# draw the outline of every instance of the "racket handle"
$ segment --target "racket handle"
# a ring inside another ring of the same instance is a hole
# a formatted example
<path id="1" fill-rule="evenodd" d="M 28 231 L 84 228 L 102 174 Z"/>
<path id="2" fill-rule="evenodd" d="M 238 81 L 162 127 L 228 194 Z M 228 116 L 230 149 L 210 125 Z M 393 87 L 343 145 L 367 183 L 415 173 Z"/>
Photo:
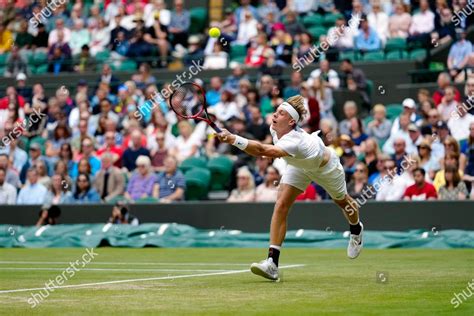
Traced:
<path id="1" fill-rule="evenodd" d="M 214 122 L 210 121 L 209 124 L 217 133 L 221 133 L 222 131 Z"/>

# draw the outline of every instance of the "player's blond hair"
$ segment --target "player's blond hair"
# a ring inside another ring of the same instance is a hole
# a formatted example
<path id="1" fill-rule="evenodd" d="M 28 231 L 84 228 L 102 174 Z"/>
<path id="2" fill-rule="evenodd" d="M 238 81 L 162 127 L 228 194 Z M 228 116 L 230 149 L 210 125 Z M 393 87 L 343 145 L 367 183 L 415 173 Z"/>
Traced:
<path id="1" fill-rule="evenodd" d="M 304 98 L 300 95 L 296 95 L 287 99 L 286 102 L 290 104 L 298 113 L 300 117 L 300 121 L 302 121 L 302 120 L 307 113 L 307 110 L 305 109 L 304 102 Z"/>

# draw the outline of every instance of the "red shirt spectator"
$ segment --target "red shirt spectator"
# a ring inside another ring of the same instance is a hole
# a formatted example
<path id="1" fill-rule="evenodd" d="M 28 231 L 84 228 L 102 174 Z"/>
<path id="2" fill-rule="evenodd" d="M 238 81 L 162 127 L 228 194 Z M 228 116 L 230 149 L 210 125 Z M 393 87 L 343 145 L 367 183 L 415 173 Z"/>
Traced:
<path id="1" fill-rule="evenodd" d="M 6 96 L 0 99 L 0 110 L 8 109 L 8 105 L 11 103 L 18 103 L 19 107 L 23 108 L 26 102 L 24 98 L 21 95 L 17 94 L 16 89 L 13 87 L 8 87 L 6 91 Z"/>
<path id="2" fill-rule="evenodd" d="M 302 201 L 313 200 L 317 200 L 317 193 L 315 188 L 311 183 L 306 189 L 304 192 L 297 196 L 296 201 Z"/>
<path id="3" fill-rule="evenodd" d="M 408 187 L 405 191 L 404 196 L 404 200 L 437 200 L 437 193 L 435 188 L 432 184 L 425 182 L 425 171 L 421 168 L 416 168 L 413 173 L 415 181 L 415 184 Z"/>

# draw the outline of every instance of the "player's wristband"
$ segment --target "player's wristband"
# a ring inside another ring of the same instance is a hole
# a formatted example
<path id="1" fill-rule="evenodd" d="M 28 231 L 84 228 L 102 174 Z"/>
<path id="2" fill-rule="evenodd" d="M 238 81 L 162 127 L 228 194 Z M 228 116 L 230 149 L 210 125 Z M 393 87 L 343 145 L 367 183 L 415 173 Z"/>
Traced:
<path id="1" fill-rule="evenodd" d="M 249 142 L 248 139 L 236 135 L 235 141 L 234 141 L 232 145 L 240 149 L 241 150 L 245 150 L 248 145 Z"/>

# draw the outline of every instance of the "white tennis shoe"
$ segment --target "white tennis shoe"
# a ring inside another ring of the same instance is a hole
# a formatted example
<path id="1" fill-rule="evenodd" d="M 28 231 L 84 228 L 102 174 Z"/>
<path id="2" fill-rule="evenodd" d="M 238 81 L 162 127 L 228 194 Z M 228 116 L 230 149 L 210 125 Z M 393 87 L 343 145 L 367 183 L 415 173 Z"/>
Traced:
<path id="1" fill-rule="evenodd" d="M 351 234 L 350 237 L 348 246 L 347 250 L 347 254 L 350 259 L 354 259 L 358 257 L 362 249 L 363 245 L 363 241 L 362 237 L 364 228 L 362 222 L 360 222 L 361 230 L 360 234 L 358 235 Z"/>
<path id="2" fill-rule="evenodd" d="M 271 280 L 277 281 L 279 278 L 279 271 L 272 258 L 268 258 L 264 260 L 263 260 L 259 263 L 253 263 L 251 266 L 251 272 L 255 274 Z"/>

